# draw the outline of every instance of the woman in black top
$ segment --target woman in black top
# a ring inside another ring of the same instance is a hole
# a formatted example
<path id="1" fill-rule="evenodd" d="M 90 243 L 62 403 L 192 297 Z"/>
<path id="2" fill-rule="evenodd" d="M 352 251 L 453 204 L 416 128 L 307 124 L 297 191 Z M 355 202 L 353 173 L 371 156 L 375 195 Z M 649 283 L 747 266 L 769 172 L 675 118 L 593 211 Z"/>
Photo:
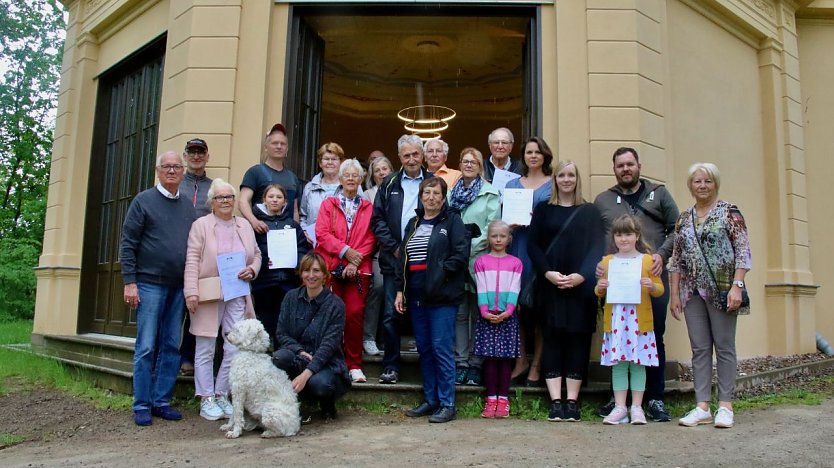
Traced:
<path id="1" fill-rule="evenodd" d="M 401 314 L 408 310 L 410 314 L 419 355 L 423 381 L 424 401 L 406 413 L 410 418 L 431 415 L 429 422 L 442 423 L 455 419 L 455 366 L 454 355 L 455 333 L 455 316 L 463 298 L 466 272 L 468 267 L 469 241 L 462 221 L 457 212 L 448 210 L 446 204 L 447 186 L 444 180 L 438 177 L 429 177 L 420 184 L 419 191 L 422 207 L 416 210 L 417 216 L 411 219 L 406 226 L 404 240 L 400 247 L 395 280 L 397 292 L 394 308 Z"/>
<path id="2" fill-rule="evenodd" d="M 586 374 L 592 334 L 595 330 L 597 311 L 597 300 L 593 290 L 595 265 L 602 256 L 604 247 L 604 230 L 599 210 L 591 203 L 586 203 L 581 194 L 581 182 L 577 167 L 572 161 L 561 161 L 554 167 L 552 195 L 548 203 L 541 203 L 534 208 L 531 224 L 528 251 L 536 273 L 536 308 L 541 319 L 544 347 L 541 366 L 552 402 L 548 418 L 552 421 L 579 421 L 580 415 L 577 399 L 583 378 Z M 566 378 L 567 402 L 562 402 L 562 378 Z"/>
<path id="3" fill-rule="evenodd" d="M 319 401 L 323 417 L 329 420 L 336 417 L 335 400 L 347 392 L 351 385 L 342 349 L 345 315 L 345 306 L 341 299 L 324 286 L 329 273 L 324 259 L 318 253 L 309 253 L 302 258 L 299 268 L 303 286 L 289 291 L 283 301 L 277 327 L 277 340 L 279 349 L 272 355 L 275 365 L 286 372 L 292 380 L 293 389 L 303 397 L 309 397 Z"/>

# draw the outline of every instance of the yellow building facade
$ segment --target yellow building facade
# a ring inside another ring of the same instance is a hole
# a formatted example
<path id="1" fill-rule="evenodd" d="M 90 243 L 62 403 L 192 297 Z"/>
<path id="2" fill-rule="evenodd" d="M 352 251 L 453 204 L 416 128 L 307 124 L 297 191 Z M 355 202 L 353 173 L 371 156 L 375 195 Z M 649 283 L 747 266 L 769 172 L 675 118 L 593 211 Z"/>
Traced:
<path id="1" fill-rule="evenodd" d="M 834 35 L 834 0 L 577 0 L 443 3 L 337 3 L 258 0 L 63 0 L 69 15 L 55 134 L 43 253 L 39 265 L 34 337 L 96 333 L 130 336 L 135 318 L 123 307 L 116 258 L 119 221 L 133 192 L 153 184 L 148 158 L 168 149 L 179 150 L 194 135 L 206 139 L 210 148 L 209 175 L 239 184 L 246 169 L 258 162 L 264 133 L 276 122 L 288 123 L 297 172 L 310 175 L 316 146 L 328 140 L 339 141 L 352 157 L 379 148 L 394 156 L 397 137 L 404 132 L 393 110 L 413 102 L 413 77 L 429 69 L 436 79 L 421 78 L 425 102 L 454 102 L 460 116 L 444 139 L 454 143 L 450 158 L 465 146 L 476 146 L 489 155 L 485 139 L 490 129 L 505 125 L 516 131 L 516 155 L 523 140 L 536 133 L 547 139 L 559 159 L 577 160 L 589 198 L 613 185 L 611 154 L 620 145 L 637 147 L 646 177 L 667 184 L 682 209 L 693 202 L 685 185 L 687 167 L 695 161 L 714 161 L 722 171 L 721 197 L 739 205 L 749 226 L 754 266 L 747 279 L 753 306 L 751 316 L 740 318 L 737 339 L 739 357 L 813 352 L 816 332 L 834 340 L 834 317 L 824 311 L 834 297 L 834 254 L 828 234 L 834 229 L 834 209 L 825 188 L 834 169 Z M 310 34 L 325 50 L 321 64 L 318 106 L 310 113 L 303 94 L 311 87 L 304 55 Z M 691 353 L 684 323 L 668 319 L 666 337 L 668 358 L 688 361 Z M 388 45 L 384 53 L 369 52 L 374 43 Z M 377 60 L 363 71 L 352 65 Z M 451 33 L 462 29 L 473 33 L 469 38 Z M 446 78 L 447 67 L 458 77 Z"/>

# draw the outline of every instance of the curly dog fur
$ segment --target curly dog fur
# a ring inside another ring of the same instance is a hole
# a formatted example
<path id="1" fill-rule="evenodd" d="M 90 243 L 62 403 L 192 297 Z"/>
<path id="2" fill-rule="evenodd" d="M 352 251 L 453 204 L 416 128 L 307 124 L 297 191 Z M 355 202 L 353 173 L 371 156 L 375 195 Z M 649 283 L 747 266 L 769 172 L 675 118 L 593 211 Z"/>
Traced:
<path id="1" fill-rule="evenodd" d="M 299 402 L 286 373 L 273 365 L 270 356 L 266 354 L 270 338 L 259 320 L 247 319 L 238 322 L 226 337 L 238 350 L 232 361 L 230 373 L 232 400 L 234 411 L 228 423 L 221 426 L 220 430 L 226 431 L 226 438 L 238 438 L 243 430 L 250 430 L 261 426 L 264 430 L 261 437 L 265 438 L 296 435 L 300 428 Z"/>

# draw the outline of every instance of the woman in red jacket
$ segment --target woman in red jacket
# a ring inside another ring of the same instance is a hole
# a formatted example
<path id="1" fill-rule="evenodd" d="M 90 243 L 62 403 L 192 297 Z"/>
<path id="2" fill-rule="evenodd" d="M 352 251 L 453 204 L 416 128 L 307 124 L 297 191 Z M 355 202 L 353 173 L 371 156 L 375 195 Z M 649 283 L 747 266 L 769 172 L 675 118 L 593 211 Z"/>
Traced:
<path id="1" fill-rule="evenodd" d="M 332 291 L 340 297 L 345 304 L 346 313 L 343 348 L 351 379 L 355 383 L 366 382 L 366 378 L 361 369 L 362 355 L 362 344 L 365 303 L 372 277 L 372 256 L 376 241 L 371 226 L 372 204 L 357 193 L 364 176 L 364 171 L 357 159 L 348 159 L 341 164 L 339 170 L 340 186 L 335 195 L 322 202 L 316 222 L 316 238 L 317 244 L 315 251 L 323 256 L 332 275 L 331 283 Z"/>

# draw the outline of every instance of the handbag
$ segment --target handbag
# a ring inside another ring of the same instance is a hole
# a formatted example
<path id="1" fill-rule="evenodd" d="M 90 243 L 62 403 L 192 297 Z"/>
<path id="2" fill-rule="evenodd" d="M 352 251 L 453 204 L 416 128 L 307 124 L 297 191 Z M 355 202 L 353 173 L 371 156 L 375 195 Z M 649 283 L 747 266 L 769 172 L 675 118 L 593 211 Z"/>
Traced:
<path id="1" fill-rule="evenodd" d="M 700 238 L 695 227 L 695 216 L 694 211 L 691 213 L 693 230 L 698 247 L 707 266 L 707 270 L 718 291 L 718 297 L 721 307 L 724 312 L 728 312 L 727 303 L 729 290 L 721 290 L 712 271 L 711 265 L 706 256 L 700 241 Z M 742 290 L 742 297 L 739 309 L 745 307 L 749 307 L 750 303 L 749 295 L 746 286 Z"/>
<path id="2" fill-rule="evenodd" d="M 523 307 L 528 308 L 534 307 L 536 286 L 538 275 L 534 275 L 531 281 L 522 287 L 518 301 Z M 565 232 L 575 216 L 582 209 L 579 207 L 569 216 L 562 228 L 559 232 L 553 239 L 545 252 L 545 256 L 546 258 L 552 249 L 556 244 L 562 233 Z"/>
<path id="3" fill-rule="evenodd" d="M 217 302 L 223 298 L 220 277 L 216 276 L 214 277 L 202 278 L 198 280 L 199 304 Z"/>

